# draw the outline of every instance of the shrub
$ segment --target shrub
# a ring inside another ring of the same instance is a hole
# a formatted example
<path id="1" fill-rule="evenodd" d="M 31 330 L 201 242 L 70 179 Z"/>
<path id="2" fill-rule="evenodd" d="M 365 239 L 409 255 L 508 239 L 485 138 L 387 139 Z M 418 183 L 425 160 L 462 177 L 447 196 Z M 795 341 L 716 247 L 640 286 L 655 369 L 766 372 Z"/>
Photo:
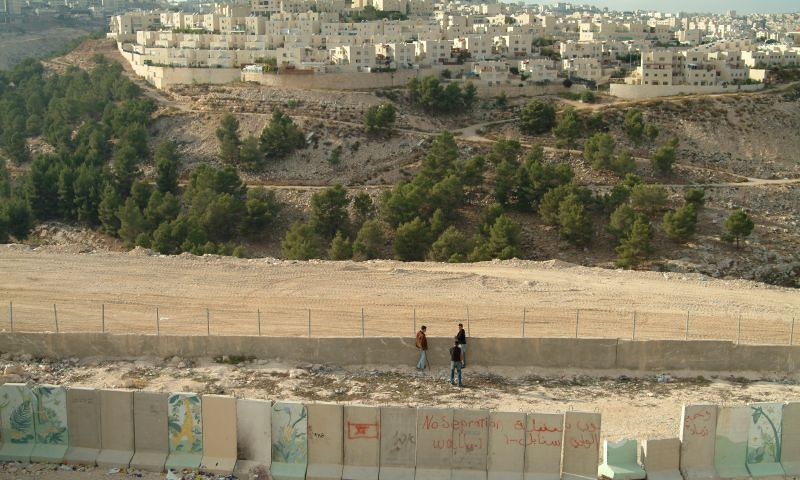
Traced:
<path id="1" fill-rule="evenodd" d="M 691 188 L 686 190 L 684 194 L 684 200 L 688 203 L 694 204 L 697 209 L 705 205 L 705 190 L 701 188 Z"/>
<path id="2" fill-rule="evenodd" d="M 532 100 L 521 110 L 518 124 L 521 131 L 526 134 L 533 135 L 543 134 L 551 130 L 555 123 L 555 108 L 549 104 L 539 100 Z"/>
<path id="3" fill-rule="evenodd" d="M 663 186 L 656 184 L 640 184 L 633 187 L 630 194 L 630 203 L 634 210 L 644 213 L 651 217 L 660 211 L 663 210 L 667 203 L 667 191 Z"/>

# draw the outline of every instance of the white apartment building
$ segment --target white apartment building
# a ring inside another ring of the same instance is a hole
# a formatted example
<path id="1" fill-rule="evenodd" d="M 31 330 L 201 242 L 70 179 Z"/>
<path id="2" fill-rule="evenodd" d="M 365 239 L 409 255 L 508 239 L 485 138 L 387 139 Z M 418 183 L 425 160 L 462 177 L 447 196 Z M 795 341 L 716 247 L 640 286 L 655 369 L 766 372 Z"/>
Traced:
<path id="1" fill-rule="evenodd" d="M 498 56 L 494 52 L 494 38 L 484 35 L 464 35 L 453 40 L 453 48 L 462 51 L 466 51 L 470 53 L 470 58 L 474 61 L 481 61 L 489 59 L 494 59 Z"/>
<path id="2" fill-rule="evenodd" d="M 415 60 L 415 45 L 406 43 L 383 43 L 375 45 L 375 50 L 376 62 L 378 66 L 384 66 L 392 68 L 407 67 L 413 64 Z"/>
<path id="3" fill-rule="evenodd" d="M 603 72 L 601 64 L 599 60 L 594 58 L 576 58 L 572 59 L 562 59 L 562 68 L 569 76 L 573 76 L 592 81 L 598 82 L 603 79 Z"/>
<path id="4" fill-rule="evenodd" d="M 444 40 L 420 40 L 414 42 L 416 59 L 419 63 L 428 65 L 447 62 L 450 58 L 453 45 L 452 41 Z"/>
<path id="5" fill-rule="evenodd" d="M 585 58 L 594 58 L 600 60 L 603 55 L 603 43 L 597 42 L 588 42 L 582 41 L 580 42 L 570 41 L 559 43 L 559 51 L 562 60 L 566 59 Z"/>
<path id="6" fill-rule="evenodd" d="M 552 82 L 557 80 L 559 72 L 555 61 L 548 58 L 533 58 L 529 59 L 521 60 L 518 63 L 518 68 L 521 73 L 524 72 L 529 75 L 528 80 L 535 82 Z"/>
<path id="7" fill-rule="evenodd" d="M 789 47 L 784 45 L 763 47 L 756 50 L 746 50 L 741 52 L 741 56 L 743 64 L 750 68 L 796 66 L 800 65 L 800 47 Z"/>
<path id="8" fill-rule="evenodd" d="M 503 84 L 509 79 L 510 69 L 508 65 L 505 61 L 481 61 L 473 63 L 472 72 L 478 76 L 478 82 L 485 83 L 490 86 Z"/>
<path id="9" fill-rule="evenodd" d="M 363 44 L 361 45 L 352 45 L 340 46 L 329 50 L 330 61 L 335 65 L 342 67 L 343 70 L 358 72 L 364 72 L 369 71 L 377 66 L 376 61 L 375 46 L 371 44 Z"/>

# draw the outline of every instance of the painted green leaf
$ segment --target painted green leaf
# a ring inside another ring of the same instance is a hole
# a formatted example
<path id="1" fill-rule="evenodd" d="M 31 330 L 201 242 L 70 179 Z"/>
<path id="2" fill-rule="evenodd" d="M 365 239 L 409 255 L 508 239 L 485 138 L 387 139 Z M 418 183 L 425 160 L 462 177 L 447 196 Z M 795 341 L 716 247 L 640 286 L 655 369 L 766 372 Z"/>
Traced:
<path id="1" fill-rule="evenodd" d="M 30 430 L 33 424 L 32 411 L 30 401 L 26 400 L 21 403 L 11 412 L 10 420 L 11 428 L 20 432 Z"/>
<path id="2" fill-rule="evenodd" d="M 760 408 L 753 408 L 752 418 L 754 424 L 758 423 L 759 420 L 763 412 Z"/>

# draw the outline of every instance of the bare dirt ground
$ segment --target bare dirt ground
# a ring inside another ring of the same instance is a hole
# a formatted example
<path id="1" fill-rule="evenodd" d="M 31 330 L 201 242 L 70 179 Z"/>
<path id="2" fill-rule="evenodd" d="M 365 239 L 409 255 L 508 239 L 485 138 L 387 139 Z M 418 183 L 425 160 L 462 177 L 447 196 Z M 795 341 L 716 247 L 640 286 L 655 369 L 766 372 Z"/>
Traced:
<path id="1" fill-rule="evenodd" d="M 52 26 L 44 28 L 32 26 L 24 26 L 27 31 L 19 32 L 0 32 L 0 70 L 10 69 L 24 59 L 41 57 L 63 48 L 69 40 L 89 34 L 91 30 L 91 25 L 84 28 L 64 26 Z"/>
<path id="2" fill-rule="evenodd" d="M 313 336 L 360 336 L 362 306 L 364 310 L 366 335 L 412 336 L 414 325 L 427 324 L 433 336 L 451 336 L 454 324 L 468 320 L 471 336 L 520 336 L 524 314 L 528 336 L 574 336 L 577 316 L 580 336 L 631 338 L 633 310 L 637 310 L 637 338 L 684 338 L 687 313 L 690 321 L 688 338 L 737 338 L 738 318 L 742 317 L 741 340 L 762 343 L 788 343 L 792 317 L 800 307 L 798 291 L 741 280 L 715 280 L 703 275 L 628 271 L 583 267 L 559 261 L 538 262 L 517 260 L 471 264 L 409 263 L 390 261 L 346 262 L 313 261 L 307 262 L 284 261 L 272 258 L 240 259 L 211 256 L 158 256 L 141 249 L 126 253 L 103 252 L 81 253 L 58 246 L 43 246 L 33 250 L 26 246 L 14 245 L 0 248 L 0 299 L 12 302 L 15 330 L 56 330 L 52 304 L 56 304 L 60 331 L 101 330 L 101 307 L 104 303 L 106 331 L 154 333 L 157 306 L 161 333 L 205 334 L 208 307 L 212 334 L 257 334 L 259 310 L 264 335 L 307 335 L 310 314 Z M 11 328 L 5 314 L 2 327 Z"/>

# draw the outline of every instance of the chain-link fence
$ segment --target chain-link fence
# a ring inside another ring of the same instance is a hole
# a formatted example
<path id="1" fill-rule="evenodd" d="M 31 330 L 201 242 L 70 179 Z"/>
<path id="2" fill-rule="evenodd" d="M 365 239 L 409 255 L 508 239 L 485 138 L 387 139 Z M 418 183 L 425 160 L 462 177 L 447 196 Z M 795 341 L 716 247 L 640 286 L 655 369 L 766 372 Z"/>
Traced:
<path id="1" fill-rule="evenodd" d="M 800 333 L 795 333 L 795 319 L 759 318 L 732 313 L 713 315 L 690 312 L 659 312 L 585 309 L 480 307 L 472 306 L 456 307 L 373 304 L 357 309 L 329 305 L 306 308 L 269 306 L 264 308 L 256 306 L 234 310 L 225 308 L 158 305 L 138 303 L 32 304 L 9 301 L 6 306 L 7 314 L 0 322 L 0 330 L 20 332 L 95 332 L 167 335 L 214 335 L 344 337 L 413 336 L 420 326 L 426 325 L 430 336 L 450 336 L 456 334 L 457 323 L 463 323 L 471 337 L 549 337 L 616 338 L 639 340 L 669 339 L 686 340 L 728 340 L 739 343 L 762 344 L 796 344 Z"/>

